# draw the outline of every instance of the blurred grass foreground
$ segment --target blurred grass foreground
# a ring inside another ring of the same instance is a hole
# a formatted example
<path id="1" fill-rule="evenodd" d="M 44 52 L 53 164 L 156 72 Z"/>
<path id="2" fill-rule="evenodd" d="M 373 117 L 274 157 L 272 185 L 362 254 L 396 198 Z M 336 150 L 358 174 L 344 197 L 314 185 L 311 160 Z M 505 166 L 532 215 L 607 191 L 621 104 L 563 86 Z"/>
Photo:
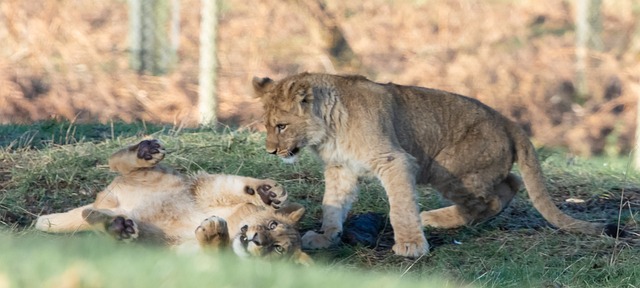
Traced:
<path id="1" fill-rule="evenodd" d="M 338 267 L 325 266 L 314 269 L 307 269 L 282 263 L 273 263 L 254 260 L 242 260 L 231 254 L 178 254 L 172 251 L 150 247 L 119 245 L 107 239 L 88 235 L 58 238 L 31 235 L 11 236 L 0 234 L 0 250 L 2 254 L 0 261 L 0 288 L 15 287 L 156 287 L 277 287 L 281 288 L 318 287 L 456 287 L 453 282 L 447 282 L 435 277 L 418 281 L 409 277 L 403 278 L 398 276 L 364 272 L 347 274 Z"/>

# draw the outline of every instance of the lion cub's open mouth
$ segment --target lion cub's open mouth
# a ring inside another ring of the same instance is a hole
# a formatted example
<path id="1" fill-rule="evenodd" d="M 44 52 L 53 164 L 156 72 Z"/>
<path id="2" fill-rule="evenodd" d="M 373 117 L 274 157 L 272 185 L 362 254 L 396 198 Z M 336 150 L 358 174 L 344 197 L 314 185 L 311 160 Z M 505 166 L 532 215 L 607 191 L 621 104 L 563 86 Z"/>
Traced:
<path id="1" fill-rule="evenodd" d="M 246 225 L 241 228 L 240 233 L 237 234 L 234 238 L 232 244 L 232 248 L 235 254 L 240 257 L 246 258 L 251 256 L 250 252 L 248 251 L 248 247 L 250 242 L 246 235 L 247 230 L 247 226 Z"/>
<path id="2" fill-rule="evenodd" d="M 281 157 L 281 158 L 283 162 L 288 164 L 292 164 L 296 162 L 298 157 L 297 158 L 298 153 L 302 150 L 298 147 L 294 147 L 294 148 L 290 150 L 287 156 Z"/>

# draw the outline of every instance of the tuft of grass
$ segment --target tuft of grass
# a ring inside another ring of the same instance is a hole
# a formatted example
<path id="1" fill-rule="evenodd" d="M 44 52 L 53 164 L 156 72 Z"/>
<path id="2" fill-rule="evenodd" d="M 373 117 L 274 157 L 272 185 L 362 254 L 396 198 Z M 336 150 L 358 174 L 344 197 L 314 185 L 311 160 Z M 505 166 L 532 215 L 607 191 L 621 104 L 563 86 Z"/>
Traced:
<path id="1" fill-rule="evenodd" d="M 91 127 L 77 126 L 75 136 L 79 141 L 67 144 L 51 141 L 35 145 L 0 149 L 0 222 L 12 236 L 0 236 L 0 251 L 11 251 L 0 257 L 0 283 L 5 276 L 18 286 L 32 287 L 45 282 L 28 282 L 30 277 L 44 281 L 64 272 L 87 275 L 87 287 L 96 277 L 103 285 L 152 283 L 165 279 L 172 284 L 215 283 L 207 273 L 220 270 L 233 276 L 226 266 L 245 272 L 243 282 L 223 282 L 230 286 L 271 286 L 275 278 L 306 279 L 309 273 L 309 279 L 328 285 L 385 287 L 393 284 L 404 285 L 404 279 L 419 279 L 420 284 L 438 274 L 452 282 L 441 282 L 456 287 L 464 283 L 479 287 L 551 286 L 556 287 L 640 287 L 640 255 L 638 248 L 637 220 L 640 201 L 640 173 L 629 170 L 628 158 L 606 158 L 584 159 L 553 151 L 544 151 L 542 164 L 549 190 L 557 205 L 564 211 L 580 219 L 613 223 L 619 222 L 631 232 L 628 237 L 618 239 L 570 234 L 552 228 L 532 206 L 525 192 L 520 192 L 505 211 L 490 221 L 477 225 L 451 230 L 425 229 L 432 248 L 430 254 L 414 260 L 396 256 L 390 251 L 393 241 L 390 224 L 380 234 L 375 248 L 342 244 L 322 251 L 309 251 L 318 265 L 307 270 L 295 269 L 280 276 L 279 264 L 268 264 L 271 274 L 264 272 L 264 264 L 219 264 L 217 258 L 204 255 L 184 257 L 158 248 L 109 244 L 95 237 L 46 237 L 31 231 L 31 223 L 39 214 L 59 212 L 93 201 L 95 195 L 115 177 L 106 167 L 106 158 L 122 146 L 137 143 L 141 137 L 150 135 L 163 141 L 169 152 L 164 162 L 187 174 L 202 170 L 212 173 L 226 173 L 273 179 L 284 184 L 293 200 L 305 205 L 307 212 L 300 226 L 302 231 L 319 228 L 324 184 L 321 163 L 305 149 L 296 165 L 288 165 L 264 151 L 264 134 L 243 130 L 205 128 L 179 131 L 164 127 L 149 128 L 113 130 L 110 137 L 86 137 L 82 131 L 94 131 Z M 376 180 L 362 179 L 359 198 L 350 213 L 388 212 L 388 202 L 383 189 Z M 420 187 L 419 204 L 424 211 L 449 204 L 429 187 Z M 352 274 L 355 280 L 343 285 L 322 278 L 338 272 Z M 105 246 L 106 252 L 87 252 L 84 247 Z M 51 131 L 64 131 L 70 127 L 63 123 L 51 126 Z M 121 263 L 130 263 L 135 266 L 115 268 Z M 0 126 L 0 132 L 19 128 Z M 41 265 L 48 272 L 35 275 Z M 568 198 L 579 199 L 582 203 L 566 202 Z M 148 280 L 122 280 L 137 277 Z M 376 274 L 386 275 L 379 282 Z M 13 267 L 7 263 L 20 263 Z"/>

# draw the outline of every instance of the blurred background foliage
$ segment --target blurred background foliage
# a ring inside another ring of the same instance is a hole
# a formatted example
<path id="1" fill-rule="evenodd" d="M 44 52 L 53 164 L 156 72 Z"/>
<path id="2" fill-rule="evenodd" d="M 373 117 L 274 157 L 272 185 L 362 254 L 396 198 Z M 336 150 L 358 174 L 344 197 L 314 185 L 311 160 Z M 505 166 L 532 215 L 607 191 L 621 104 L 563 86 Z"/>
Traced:
<path id="1" fill-rule="evenodd" d="M 217 53 L 217 118 L 222 124 L 260 129 L 261 106 L 252 97 L 250 81 L 253 76 L 268 76 L 275 79 L 303 71 L 362 74 L 375 81 L 424 86 L 451 91 L 477 98 L 520 123 L 539 145 L 565 147 L 572 153 L 588 156 L 598 154 L 614 155 L 628 153 L 633 146 L 637 96 L 640 92 L 640 3 L 634 0 L 590 1 L 598 4 L 597 45 L 589 45 L 584 52 L 584 75 L 576 74 L 579 38 L 576 18 L 579 0 L 546 1 L 524 0 L 395 0 L 348 1 L 334 0 L 272 0 L 256 1 L 222 0 L 218 2 Z M 31 123 L 38 120 L 60 119 L 73 122 L 145 121 L 192 128 L 198 124 L 198 73 L 201 0 L 162 1 L 180 9 L 161 16 L 171 20 L 169 40 L 175 62 L 166 73 L 141 73 L 130 67 L 132 38 L 129 23 L 130 1 L 70 0 L 49 0 L 39 1 L 1 0 L 0 5 L 0 100 L 0 123 Z"/>

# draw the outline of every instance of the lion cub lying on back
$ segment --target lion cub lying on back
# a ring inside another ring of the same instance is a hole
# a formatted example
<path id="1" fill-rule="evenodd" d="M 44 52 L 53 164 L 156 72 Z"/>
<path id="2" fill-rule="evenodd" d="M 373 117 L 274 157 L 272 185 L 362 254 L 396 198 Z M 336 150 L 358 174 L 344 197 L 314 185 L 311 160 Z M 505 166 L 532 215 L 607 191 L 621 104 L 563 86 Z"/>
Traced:
<path id="1" fill-rule="evenodd" d="M 244 257 L 259 257 L 273 259 L 289 259 L 301 264 L 310 265 L 311 259 L 301 249 L 300 235 L 295 226 L 305 211 L 301 205 L 286 202 L 287 194 L 283 187 L 273 181 L 230 175 L 199 173 L 192 177 L 185 177 L 173 169 L 157 165 L 165 156 L 164 149 L 157 140 L 145 140 L 135 145 L 125 148 L 113 154 L 109 160 L 110 170 L 120 173 L 105 190 L 97 194 L 95 202 L 63 213 L 40 216 L 35 226 L 38 230 L 55 233 L 95 230 L 104 232 L 119 240 L 128 241 L 134 240 L 159 243 L 181 248 L 196 247 L 218 249 L 231 246 L 235 254 Z"/>

